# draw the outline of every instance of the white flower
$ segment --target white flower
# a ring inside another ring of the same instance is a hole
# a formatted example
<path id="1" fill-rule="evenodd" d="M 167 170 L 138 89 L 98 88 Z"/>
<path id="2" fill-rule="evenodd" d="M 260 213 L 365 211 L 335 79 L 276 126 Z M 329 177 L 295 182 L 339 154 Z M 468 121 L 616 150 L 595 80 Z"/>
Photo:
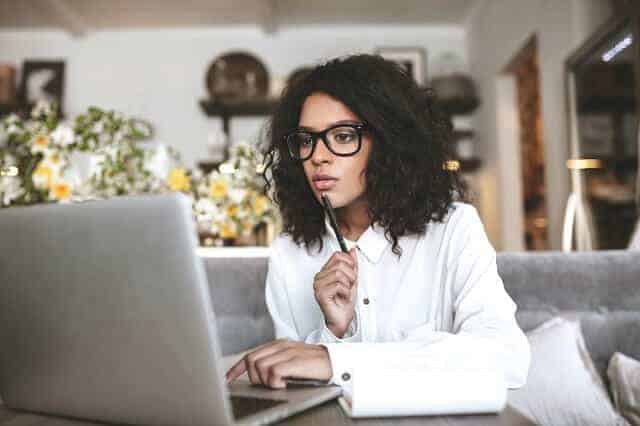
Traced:
<path id="1" fill-rule="evenodd" d="M 104 130 L 104 125 L 102 121 L 97 121 L 93 126 L 91 132 L 97 134 L 102 134 Z"/>
<path id="2" fill-rule="evenodd" d="M 122 129 L 118 129 L 113 136 L 113 142 L 117 144 L 121 143 L 124 139 L 125 137 L 125 133 Z"/>
<path id="3" fill-rule="evenodd" d="M 49 115 L 53 112 L 53 108 L 51 103 L 44 100 L 39 100 L 34 107 L 31 112 L 31 114 L 32 118 L 36 118 Z"/>
<path id="4" fill-rule="evenodd" d="M 149 156 L 144 166 L 146 170 L 150 171 L 156 178 L 166 181 L 168 178 L 170 172 L 174 166 L 173 162 L 169 155 L 166 145 L 162 144 L 158 144 L 154 146 L 144 143 L 146 144 L 138 144 L 138 147 L 148 150 Z"/>
<path id="5" fill-rule="evenodd" d="M 247 192 L 246 189 L 242 188 L 234 188 L 229 190 L 228 195 L 229 199 L 234 203 L 238 204 L 242 202 L 242 201 L 245 197 Z"/>
<path id="6" fill-rule="evenodd" d="M 20 122 L 21 121 L 19 116 L 17 114 L 13 113 L 10 114 L 10 115 L 6 117 L 5 122 L 5 123 L 10 124 L 15 124 Z"/>
<path id="7" fill-rule="evenodd" d="M 19 178 L 13 177 L 0 177 L 0 192 L 2 204 L 4 206 L 9 206 L 13 201 L 21 196 L 24 192 L 24 188 L 22 188 L 21 181 Z"/>
<path id="8" fill-rule="evenodd" d="M 15 134 L 20 132 L 21 130 L 17 125 L 13 124 L 9 124 L 9 125 L 7 128 L 7 134 L 10 135 Z"/>
<path id="9" fill-rule="evenodd" d="M 60 124 L 54 131 L 50 136 L 53 143 L 63 147 L 66 147 L 74 142 L 75 135 L 73 129 L 68 125 L 64 124 Z"/>
<path id="10" fill-rule="evenodd" d="M 102 169 L 102 164 L 104 160 L 104 155 L 94 154 L 94 153 L 74 151 L 69 158 L 69 167 L 78 177 L 80 182 L 86 182 L 93 176 L 99 175 Z"/>
<path id="11" fill-rule="evenodd" d="M 50 137 L 45 134 L 39 134 L 34 137 L 32 141 L 31 148 L 31 154 L 43 153 L 46 155 L 50 150 Z"/>

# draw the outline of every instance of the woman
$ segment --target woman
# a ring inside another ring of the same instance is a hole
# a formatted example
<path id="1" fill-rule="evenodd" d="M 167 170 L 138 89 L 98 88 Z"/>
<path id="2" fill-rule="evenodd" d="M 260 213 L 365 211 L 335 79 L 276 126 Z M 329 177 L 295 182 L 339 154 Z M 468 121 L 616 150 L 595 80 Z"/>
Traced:
<path id="1" fill-rule="evenodd" d="M 451 128 L 447 119 L 437 112 L 431 92 L 420 88 L 400 67 L 375 55 L 356 55 L 323 63 L 287 88 L 271 122 L 269 167 L 285 230 L 272 244 L 266 287 L 266 302 L 274 323 L 277 340 L 254 349 L 228 371 L 226 380 L 231 381 L 246 371 L 252 383 L 277 388 L 285 387 L 287 378 L 327 380 L 348 387 L 355 367 L 365 359 L 381 367 L 391 362 L 420 365 L 444 365 L 463 368 L 489 365 L 503 373 L 508 388 L 525 384 L 530 354 L 527 340 L 514 319 L 516 306 L 506 292 L 497 271 L 495 255 L 474 207 L 457 200 L 464 192 L 456 172 L 443 167 L 450 155 Z M 333 203 L 339 228 L 350 250 L 341 253 L 335 234 L 325 216 L 320 200 L 325 193 Z"/>

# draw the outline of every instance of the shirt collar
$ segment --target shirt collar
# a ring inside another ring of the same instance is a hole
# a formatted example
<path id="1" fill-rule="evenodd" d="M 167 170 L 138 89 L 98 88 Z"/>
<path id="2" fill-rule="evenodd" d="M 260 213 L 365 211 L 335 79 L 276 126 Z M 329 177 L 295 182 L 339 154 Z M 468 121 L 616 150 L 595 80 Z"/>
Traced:
<path id="1" fill-rule="evenodd" d="M 384 228 L 375 223 L 374 223 L 363 233 L 357 241 L 353 241 L 343 238 L 349 250 L 354 247 L 357 247 L 371 263 L 377 263 L 380 259 L 386 247 L 389 243 L 384 234 Z M 340 250 L 336 234 L 331 226 L 327 215 L 325 213 L 325 224 L 328 234 L 329 244 L 336 250 Z"/>

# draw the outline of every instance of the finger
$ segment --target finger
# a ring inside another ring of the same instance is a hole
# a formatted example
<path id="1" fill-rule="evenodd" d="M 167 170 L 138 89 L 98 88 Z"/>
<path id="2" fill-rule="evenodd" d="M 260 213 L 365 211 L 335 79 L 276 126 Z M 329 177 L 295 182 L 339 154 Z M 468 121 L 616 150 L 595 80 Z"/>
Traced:
<path id="1" fill-rule="evenodd" d="M 322 299 L 327 301 L 332 300 L 339 306 L 341 307 L 350 302 L 351 300 L 351 294 L 349 286 L 342 283 L 334 283 L 324 288 L 323 293 L 320 295 Z"/>
<path id="2" fill-rule="evenodd" d="M 323 279 L 319 280 L 316 286 L 317 292 L 323 292 L 324 288 L 333 284 L 339 282 L 350 288 L 352 287 L 352 282 L 349 278 L 344 272 L 336 269 L 333 273 L 327 276 Z"/>
<path id="3" fill-rule="evenodd" d="M 352 299 L 351 295 L 350 288 L 340 283 L 335 286 L 335 295 L 337 296 L 335 299 L 337 304 L 341 307 L 350 304 Z"/>
<path id="4" fill-rule="evenodd" d="M 346 253 L 340 252 L 334 252 L 327 262 L 325 264 L 321 270 L 324 270 L 329 268 L 337 262 L 339 261 L 343 261 L 348 263 L 349 265 L 353 266 L 354 262 L 353 257 Z"/>
<path id="5" fill-rule="evenodd" d="M 227 371 L 226 376 L 226 380 L 227 384 L 232 382 L 246 371 L 246 366 L 245 362 L 244 357 L 237 362 Z"/>
<path id="6" fill-rule="evenodd" d="M 331 275 L 337 270 L 341 271 L 349 277 L 350 281 L 356 281 L 357 275 L 355 269 L 350 265 L 345 262 L 339 261 L 341 262 L 337 263 L 331 268 L 327 270 L 319 272 L 316 276 L 317 279 L 321 279 Z"/>
<path id="7" fill-rule="evenodd" d="M 275 389 L 281 389 L 286 387 L 285 378 L 311 379 L 322 379 L 319 374 L 316 373 L 313 368 L 309 368 L 308 362 L 305 359 L 295 356 L 294 357 L 286 361 L 274 364 L 270 368 L 268 386 Z"/>
<path id="8" fill-rule="evenodd" d="M 252 373 L 249 368 L 256 360 L 265 355 L 281 350 L 285 346 L 291 343 L 286 339 L 279 339 L 264 344 L 257 347 L 251 351 L 246 353 L 243 357 L 230 368 L 226 374 L 227 383 L 231 382 L 237 378 L 245 372 L 247 371 L 251 380 Z"/>
<path id="9" fill-rule="evenodd" d="M 282 342 L 278 344 L 271 345 L 251 354 L 247 355 L 245 362 L 251 384 L 257 385 L 262 383 L 257 369 L 256 364 L 259 360 L 286 349 L 289 347 L 290 342 Z"/>
<path id="10" fill-rule="evenodd" d="M 269 384 L 269 379 L 270 369 L 273 365 L 290 360 L 293 356 L 293 351 L 290 349 L 286 349 L 281 351 L 262 358 L 256 362 L 256 369 L 263 385 L 268 386 Z"/>

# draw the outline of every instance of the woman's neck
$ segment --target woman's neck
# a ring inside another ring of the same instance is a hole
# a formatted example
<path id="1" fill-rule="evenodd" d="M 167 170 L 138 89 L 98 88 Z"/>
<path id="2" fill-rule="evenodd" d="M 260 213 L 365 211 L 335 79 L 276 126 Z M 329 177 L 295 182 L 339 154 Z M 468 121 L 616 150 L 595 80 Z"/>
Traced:
<path id="1" fill-rule="evenodd" d="M 349 205 L 336 209 L 336 216 L 339 228 L 344 238 L 355 242 L 366 230 L 371 224 L 371 219 L 368 210 L 368 205 L 365 200 L 356 200 Z"/>

